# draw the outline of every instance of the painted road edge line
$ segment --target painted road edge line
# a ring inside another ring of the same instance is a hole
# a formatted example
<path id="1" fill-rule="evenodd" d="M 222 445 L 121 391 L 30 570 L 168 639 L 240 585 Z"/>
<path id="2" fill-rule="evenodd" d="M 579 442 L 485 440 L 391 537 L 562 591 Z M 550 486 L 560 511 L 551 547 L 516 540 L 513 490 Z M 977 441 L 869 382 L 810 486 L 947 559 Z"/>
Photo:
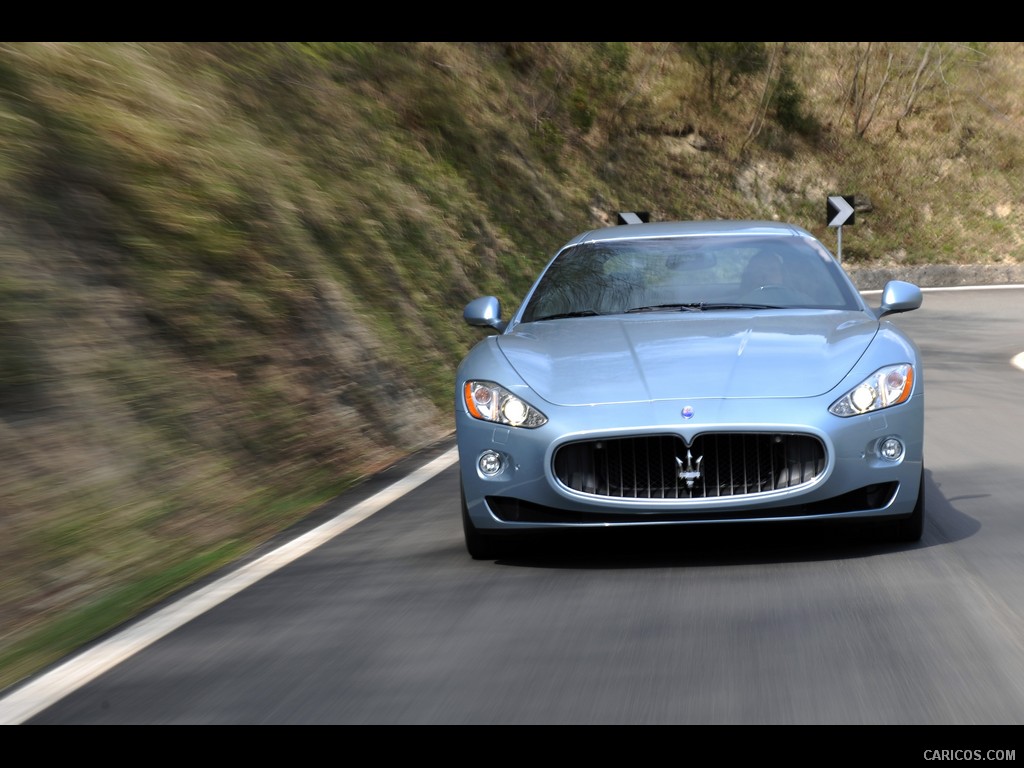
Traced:
<path id="1" fill-rule="evenodd" d="M 20 724 L 169 633 L 279 569 L 308 553 L 389 505 L 457 462 L 458 452 L 456 445 L 414 472 L 321 525 L 275 549 L 202 589 L 185 597 L 90 649 L 64 662 L 0 699 L 0 725 Z"/>

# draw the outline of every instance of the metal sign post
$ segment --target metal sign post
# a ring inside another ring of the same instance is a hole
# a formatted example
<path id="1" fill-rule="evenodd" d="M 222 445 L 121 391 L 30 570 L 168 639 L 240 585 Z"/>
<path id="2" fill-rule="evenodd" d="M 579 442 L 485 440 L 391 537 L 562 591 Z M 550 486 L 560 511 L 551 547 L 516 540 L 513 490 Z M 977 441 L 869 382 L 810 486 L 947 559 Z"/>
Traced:
<path id="1" fill-rule="evenodd" d="M 827 200 L 826 222 L 828 226 L 837 227 L 837 260 L 842 263 L 842 225 L 846 223 L 854 224 L 854 196 L 829 196 Z"/>

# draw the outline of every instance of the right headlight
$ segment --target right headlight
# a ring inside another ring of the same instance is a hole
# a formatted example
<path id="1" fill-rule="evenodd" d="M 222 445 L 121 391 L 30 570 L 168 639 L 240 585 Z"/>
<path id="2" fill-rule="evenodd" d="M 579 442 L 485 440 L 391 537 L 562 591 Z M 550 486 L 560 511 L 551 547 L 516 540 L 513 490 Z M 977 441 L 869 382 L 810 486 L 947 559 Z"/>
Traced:
<path id="1" fill-rule="evenodd" d="M 914 373 L 912 364 L 898 364 L 879 369 L 833 403 L 828 409 L 832 414 L 842 417 L 846 417 L 879 410 L 904 402 L 909 398 L 913 387 Z"/>
<path id="2" fill-rule="evenodd" d="M 496 383 L 485 381 L 470 380 L 465 383 L 463 390 L 464 403 L 470 415 L 478 419 L 516 427 L 535 428 L 547 423 L 547 417 L 538 410 Z"/>

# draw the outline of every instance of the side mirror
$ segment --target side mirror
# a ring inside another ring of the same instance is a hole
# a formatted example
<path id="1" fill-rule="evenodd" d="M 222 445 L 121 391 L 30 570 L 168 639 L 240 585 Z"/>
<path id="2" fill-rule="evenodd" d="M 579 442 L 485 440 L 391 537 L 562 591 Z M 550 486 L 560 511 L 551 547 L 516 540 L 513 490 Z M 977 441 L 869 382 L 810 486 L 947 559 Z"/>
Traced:
<path id="1" fill-rule="evenodd" d="M 463 318 L 469 325 L 479 327 L 489 327 L 501 332 L 507 327 L 507 323 L 501 320 L 501 309 L 499 299 L 493 296 L 485 296 L 476 299 L 467 304 L 463 313 Z"/>
<path id="2" fill-rule="evenodd" d="M 903 281 L 893 280 L 886 283 L 884 287 L 880 305 L 876 313 L 879 318 L 889 314 L 905 312 L 917 309 L 921 306 L 923 298 L 921 289 L 916 285 Z"/>

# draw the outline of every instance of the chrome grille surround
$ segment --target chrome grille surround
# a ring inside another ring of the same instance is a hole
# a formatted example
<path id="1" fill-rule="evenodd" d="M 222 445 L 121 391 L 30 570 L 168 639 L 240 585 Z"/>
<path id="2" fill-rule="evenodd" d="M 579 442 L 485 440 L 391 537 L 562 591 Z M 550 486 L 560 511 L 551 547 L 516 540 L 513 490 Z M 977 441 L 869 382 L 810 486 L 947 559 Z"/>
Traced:
<path id="1" fill-rule="evenodd" d="M 809 484 L 823 472 L 827 463 L 824 445 L 818 437 L 806 434 L 779 432 L 707 432 L 695 436 L 688 446 L 679 435 L 668 434 L 605 438 L 568 443 L 559 447 L 553 459 L 555 477 L 571 491 L 606 498 L 663 499 L 720 498 L 755 495 Z"/>

